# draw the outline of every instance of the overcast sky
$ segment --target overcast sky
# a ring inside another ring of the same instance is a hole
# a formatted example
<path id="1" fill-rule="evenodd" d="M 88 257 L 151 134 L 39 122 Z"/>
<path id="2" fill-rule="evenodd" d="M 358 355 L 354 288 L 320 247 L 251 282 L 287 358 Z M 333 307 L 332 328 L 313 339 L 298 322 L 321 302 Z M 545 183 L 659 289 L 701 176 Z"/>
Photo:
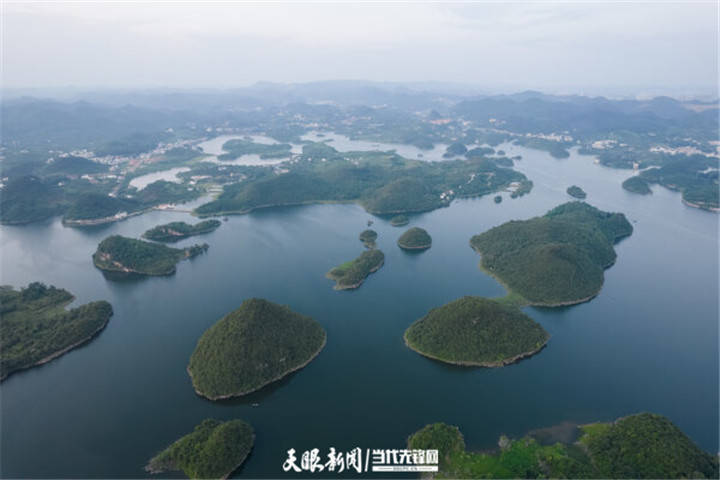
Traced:
<path id="1" fill-rule="evenodd" d="M 255 3 L 93 2 L 15 3 L 2 0 L 2 78 L 4 87 L 136 87 L 230 87 L 247 85 L 258 81 L 291 82 L 338 79 L 363 79 L 381 81 L 449 81 L 503 89 L 535 88 L 555 91 L 624 87 L 641 89 L 676 88 L 713 88 L 718 79 L 718 5 L 716 1 L 671 3 L 654 2 L 490 3 Z"/>

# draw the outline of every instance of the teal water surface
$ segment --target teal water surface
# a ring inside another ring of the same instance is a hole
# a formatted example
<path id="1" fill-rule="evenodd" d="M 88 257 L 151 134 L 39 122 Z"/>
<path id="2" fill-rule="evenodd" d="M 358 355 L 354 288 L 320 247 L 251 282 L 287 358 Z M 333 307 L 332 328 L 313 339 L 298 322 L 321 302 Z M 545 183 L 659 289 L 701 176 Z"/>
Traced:
<path id="1" fill-rule="evenodd" d="M 409 435 L 427 423 L 441 421 L 460 426 L 470 449 L 492 448 L 501 434 L 513 436 L 566 421 L 582 423 L 608 420 L 645 410 L 666 415 L 707 451 L 718 451 L 718 215 L 682 206 L 678 194 L 659 188 L 645 198 L 622 190 L 620 184 L 631 172 L 604 168 L 575 153 L 560 161 L 542 152 L 504 145 L 505 152 L 524 156 L 515 166 L 536 183 L 531 195 L 494 204 L 492 196 L 453 202 L 452 206 L 412 217 L 410 226 L 422 226 L 433 236 L 433 248 L 421 254 L 406 254 L 394 244 L 405 228 L 396 228 L 353 205 L 323 205 L 271 209 L 231 218 L 210 235 L 183 240 L 179 245 L 208 241 L 208 253 L 179 264 L 175 276 L 113 282 L 92 266 L 91 256 L 100 240 L 113 233 L 134 236 L 161 222 L 195 219 L 184 213 L 152 212 L 112 225 L 85 229 L 64 228 L 59 221 L 0 229 L 2 253 L 0 283 L 18 286 L 37 280 L 71 290 L 79 303 L 108 299 L 116 310 L 107 327 L 94 341 L 44 366 L 14 375 L 1 384 L 1 473 L 3 477 L 146 477 L 143 467 L 149 458 L 207 417 L 247 419 L 256 429 L 256 446 L 237 477 L 281 477 L 287 449 L 403 448 Z M 556 309 L 526 308 L 553 336 L 541 354 L 501 369 L 456 368 L 424 358 L 403 346 L 403 330 L 429 310 L 464 295 L 503 296 L 502 286 L 478 270 L 479 257 L 469 248 L 469 237 L 508 220 L 530 218 L 571 199 L 564 190 L 574 183 L 588 192 L 587 202 L 605 210 L 625 212 L 635 229 L 634 234 L 617 245 L 618 262 L 606 272 L 603 292 L 589 303 Z M 195 395 L 185 368 L 199 336 L 219 318 L 254 295 L 284 304 L 319 321 L 328 332 L 328 345 L 310 365 L 287 378 L 243 399 L 212 403 Z M 334 266 L 359 255 L 364 248 L 357 237 L 372 217 L 386 264 L 356 291 L 334 291 L 324 274 Z"/>

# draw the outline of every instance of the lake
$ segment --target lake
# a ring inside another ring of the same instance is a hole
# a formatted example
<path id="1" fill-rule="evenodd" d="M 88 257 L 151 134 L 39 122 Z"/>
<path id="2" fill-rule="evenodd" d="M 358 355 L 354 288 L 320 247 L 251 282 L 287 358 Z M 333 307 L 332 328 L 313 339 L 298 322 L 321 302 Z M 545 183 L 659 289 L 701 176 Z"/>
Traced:
<path id="1" fill-rule="evenodd" d="M 80 229 L 62 227 L 59 219 L 26 226 L 1 228 L 1 283 L 19 286 L 38 280 L 68 289 L 77 296 L 76 304 L 102 299 L 112 302 L 115 313 L 105 330 L 93 342 L 39 368 L 17 374 L 2 383 L 1 436 L 2 477 L 146 477 L 143 467 L 149 458 L 206 418 L 241 418 L 251 423 L 257 432 L 254 450 L 236 477 L 281 477 L 287 449 L 349 450 L 353 448 L 403 448 L 409 435 L 428 423 L 441 421 L 460 426 L 469 449 L 494 448 L 501 433 L 515 438 L 529 431 L 567 421 L 582 423 L 610 420 L 644 410 L 666 415 L 706 451 L 718 452 L 718 215 L 684 206 L 678 194 L 656 186 L 653 195 L 641 196 L 623 191 L 620 184 L 631 172 L 606 168 L 573 151 L 570 158 L 557 160 L 542 152 L 503 144 L 508 155 L 523 155 L 515 166 L 535 183 L 532 194 L 495 204 L 492 197 L 454 201 L 450 207 L 412 216 L 410 226 L 423 226 L 433 237 L 433 248 L 420 254 L 405 253 L 394 243 L 407 226 L 399 229 L 353 205 L 321 205 L 272 209 L 231 217 L 215 232 L 179 242 L 180 247 L 201 241 L 211 244 L 208 253 L 179 264 L 175 276 L 129 281 L 109 281 L 92 265 L 91 256 L 100 240 L 113 233 L 136 237 L 152 226 L 174 220 L 197 221 L 186 213 L 155 211 L 111 225 Z M 617 263 L 605 272 L 605 284 L 599 296 L 585 304 L 555 309 L 529 308 L 525 311 L 552 335 L 547 347 L 537 355 L 505 368 L 489 369 L 448 366 L 422 357 L 403 346 L 402 332 L 430 309 L 465 295 L 502 296 L 505 292 L 499 284 L 478 269 L 479 256 L 469 248 L 469 237 L 509 220 L 531 218 L 571 199 L 564 190 L 575 183 L 588 192 L 587 202 L 602 209 L 626 213 L 636 231 L 617 245 Z M 315 318 L 328 331 L 328 345 L 308 367 L 252 395 L 231 401 L 210 402 L 195 395 L 185 368 L 199 336 L 213 323 L 251 297 L 263 297 Z M 379 235 L 377 244 L 386 254 L 385 265 L 356 291 L 335 291 L 324 273 L 364 251 L 358 236 L 371 218 Z"/>

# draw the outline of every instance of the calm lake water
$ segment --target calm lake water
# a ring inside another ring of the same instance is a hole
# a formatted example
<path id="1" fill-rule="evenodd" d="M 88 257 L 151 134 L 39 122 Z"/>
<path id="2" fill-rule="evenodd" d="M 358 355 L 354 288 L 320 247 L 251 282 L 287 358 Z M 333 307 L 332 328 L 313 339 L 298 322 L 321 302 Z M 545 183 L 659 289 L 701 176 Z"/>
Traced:
<path id="1" fill-rule="evenodd" d="M 718 451 L 718 215 L 682 206 L 679 195 L 658 187 L 650 197 L 623 192 L 620 182 L 631 173 L 593 165 L 591 157 L 576 155 L 559 161 L 542 152 L 503 145 L 508 154 L 524 156 L 515 166 L 536 183 L 531 195 L 495 204 L 491 196 L 454 202 L 450 207 L 411 217 L 411 226 L 424 226 L 433 237 L 433 248 L 421 254 L 406 254 L 394 244 L 404 229 L 391 227 L 385 219 L 373 218 L 387 262 L 356 291 L 337 292 L 323 275 L 331 268 L 363 252 L 358 236 L 371 216 L 356 205 L 323 205 L 273 209 L 231 218 L 212 234 L 183 241 L 180 245 L 208 241 L 208 253 L 178 265 L 176 276 L 121 282 L 107 280 L 90 262 L 98 241 L 111 234 L 137 236 L 157 223 L 194 219 L 185 213 L 151 212 L 113 225 L 83 229 L 64 228 L 57 219 L 43 224 L 1 228 L 1 283 L 18 286 L 37 280 L 67 288 L 77 296 L 76 304 L 104 298 L 112 303 L 115 313 L 106 329 L 92 342 L 44 366 L 14 375 L 1 384 L 2 477 L 144 477 L 143 467 L 149 458 L 207 417 L 247 419 L 257 431 L 255 448 L 238 477 L 280 477 L 287 450 L 370 448 L 404 448 L 407 436 L 429 422 L 441 421 L 460 426 L 470 449 L 492 448 L 500 435 L 519 436 L 530 430 L 562 423 L 605 421 L 645 410 L 666 415 L 707 451 Z M 422 357 L 403 346 L 402 332 L 430 309 L 465 295 L 502 296 L 505 290 L 477 268 L 479 257 L 469 248 L 469 237 L 508 220 L 530 218 L 571 199 L 564 190 L 575 183 L 588 193 L 587 201 L 601 209 L 624 212 L 635 227 L 634 234 L 617 245 L 618 262 L 606 272 L 603 292 L 589 303 L 558 309 L 525 309 L 553 335 L 542 353 L 512 366 L 496 369 L 451 367 Z M 266 298 L 316 318 L 328 332 L 328 345 L 309 366 L 282 381 L 243 399 L 213 403 L 195 395 L 185 368 L 199 336 L 219 318 L 253 296 Z"/>

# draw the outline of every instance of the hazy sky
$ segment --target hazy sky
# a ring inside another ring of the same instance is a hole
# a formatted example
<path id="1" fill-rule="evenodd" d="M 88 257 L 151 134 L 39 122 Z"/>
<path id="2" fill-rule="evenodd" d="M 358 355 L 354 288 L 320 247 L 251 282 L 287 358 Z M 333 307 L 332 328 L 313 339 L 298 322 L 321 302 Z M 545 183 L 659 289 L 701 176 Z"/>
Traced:
<path id="1" fill-rule="evenodd" d="M 2 1 L 2 78 L 4 87 L 110 86 L 233 87 L 261 81 L 290 82 L 336 79 L 362 79 L 382 81 L 448 81 L 491 87 L 555 89 L 631 86 L 641 88 L 674 87 L 707 87 L 718 84 L 718 4 L 714 1 L 691 3 L 636 2 L 414 3 L 307 3 L 71 2 L 35 3 Z"/>

